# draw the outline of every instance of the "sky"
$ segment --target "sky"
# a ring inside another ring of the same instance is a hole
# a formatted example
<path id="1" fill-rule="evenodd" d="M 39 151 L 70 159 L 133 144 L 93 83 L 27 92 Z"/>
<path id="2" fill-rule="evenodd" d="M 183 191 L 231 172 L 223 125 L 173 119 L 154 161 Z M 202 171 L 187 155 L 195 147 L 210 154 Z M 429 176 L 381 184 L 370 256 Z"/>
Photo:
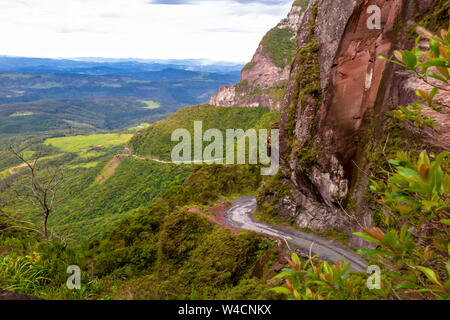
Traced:
<path id="1" fill-rule="evenodd" d="M 287 15 L 294 0 L 104 0 L 0 0 L 0 55 L 58 58 L 91 57 L 156 59 L 207 59 L 217 61 L 248 62 L 254 53 L 263 35 Z"/>

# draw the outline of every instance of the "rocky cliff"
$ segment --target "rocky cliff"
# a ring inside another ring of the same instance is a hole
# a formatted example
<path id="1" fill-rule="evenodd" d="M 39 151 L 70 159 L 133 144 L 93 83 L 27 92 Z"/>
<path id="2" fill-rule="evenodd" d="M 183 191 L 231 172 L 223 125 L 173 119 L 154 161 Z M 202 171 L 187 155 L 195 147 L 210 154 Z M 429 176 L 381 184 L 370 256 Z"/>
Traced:
<path id="1" fill-rule="evenodd" d="M 310 0 L 297 0 L 294 3 L 287 17 L 265 35 L 251 61 L 243 69 L 241 73 L 241 80 L 238 84 L 221 87 L 218 93 L 210 98 L 209 104 L 219 106 L 267 106 L 271 109 L 280 110 L 285 91 L 285 86 L 289 77 L 290 69 L 290 63 L 295 54 L 297 47 L 298 25 Z"/>
<path id="2" fill-rule="evenodd" d="M 320 231 L 336 228 L 351 231 L 358 229 L 358 225 L 368 226 L 373 223 L 372 196 L 368 195 L 368 178 L 380 169 L 375 167 L 400 148 L 441 150 L 450 147 L 431 143 L 425 132 L 418 132 L 410 128 L 399 128 L 387 119 L 386 113 L 396 106 L 408 104 L 415 100 L 413 87 L 407 85 L 410 77 L 396 73 L 399 69 L 386 61 L 378 59 L 380 55 L 391 57 L 394 50 L 413 47 L 414 38 L 407 35 L 416 18 L 433 10 L 433 6 L 443 1 L 371 0 L 311 0 L 299 23 L 297 40 L 299 48 L 292 64 L 281 113 L 280 136 L 281 172 L 262 187 L 258 198 L 260 210 L 268 214 L 291 220 L 300 227 Z M 369 29 L 367 22 L 374 13 L 369 9 L 373 5 L 379 6 L 381 15 L 381 29 Z M 362 244 L 355 239 L 351 244 L 358 246 Z"/>

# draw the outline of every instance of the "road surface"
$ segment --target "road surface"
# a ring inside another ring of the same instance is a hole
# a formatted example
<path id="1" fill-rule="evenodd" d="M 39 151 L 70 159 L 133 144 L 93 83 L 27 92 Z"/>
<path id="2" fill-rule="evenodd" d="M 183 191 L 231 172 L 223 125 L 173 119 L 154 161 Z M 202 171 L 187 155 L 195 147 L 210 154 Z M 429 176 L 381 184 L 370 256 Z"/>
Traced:
<path id="1" fill-rule="evenodd" d="M 351 262 L 350 269 L 355 271 L 366 272 L 367 262 L 362 259 L 350 249 L 339 243 L 332 242 L 316 235 L 299 231 L 284 227 L 272 226 L 264 223 L 256 222 L 253 216 L 257 203 L 255 197 L 250 196 L 240 198 L 234 201 L 232 206 L 225 214 L 224 219 L 225 223 L 234 228 L 253 231 L 263 234 L 283 239 L 288 243 L 290 248 L 299 248 L 302 252 L 309 253 L 310 248 L 313 255 L 319 255 L 321 259 L 335 263 L 341 260 L 343 256 L 346 262 Z"/>

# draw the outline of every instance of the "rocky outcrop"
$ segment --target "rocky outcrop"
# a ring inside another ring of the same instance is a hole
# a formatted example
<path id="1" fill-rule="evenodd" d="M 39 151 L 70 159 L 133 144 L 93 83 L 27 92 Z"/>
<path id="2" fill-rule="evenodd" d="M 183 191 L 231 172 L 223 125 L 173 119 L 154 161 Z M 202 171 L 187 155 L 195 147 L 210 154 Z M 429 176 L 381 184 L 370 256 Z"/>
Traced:
<path id="1" fill-rule="evenodd" d="M 266 200 L 275 206 L 279 215 L 295 220 L 296 224 L 302 227 L 320 231 L 333 228 L 355 231 L 359 225 L 371 225 L 371 218 L 366 197 L 368 182 L 367 171 L 371 165 L 367 159 L 368 141 L 376 141 L 386 136 L 385 113 L 395 106 L 412 102 L 413 95 L 401 88 L 406 76 L 395 73 L 397 67 L 377 58 L 381 55 L 390 57 L 394 49 L 410 47 L 412 40 L 407 37 L 407 24 L 414 20 L 418 13 L 424 13 L 431 5 L 433 1 L 373 0 L 311 0 L 301 21 L 298 33 L 298 52 L 293 62 L 283 103 L 280 127 L 281 174 L 273 178 L 280 181 L 267 183 L 262 188 L 259 197 L 260 207 Z M 374 13 L 370 9 L 375 4 L 381 11 L 381 28 L 369 29 L 367 22 Z M 271 187 L 280 185 L 290 191 L 281 193 Z M 355 246 L 363 245 L 354 241 Z"/>
<path id="2" fill-rule="evenodd" d="M 268 32 L 259 45 L 251 61 L 243 69 L 241 73 L 241 81 L 236 85 L 229 85 L 220 88 L 218 93 L 210 98 L 209 104 L 219 106 L 266 106 L 273 110 L 280 110 L 285 90 L 286 81 L 288 80 L 290 69 L 290 63 L 296 51 L 296 41 L 298 34 L 298 27 L 306 7 L 308 0 L 303 1 L 295 1 L 287 17 L 280 22 L 277 26 Z"/>

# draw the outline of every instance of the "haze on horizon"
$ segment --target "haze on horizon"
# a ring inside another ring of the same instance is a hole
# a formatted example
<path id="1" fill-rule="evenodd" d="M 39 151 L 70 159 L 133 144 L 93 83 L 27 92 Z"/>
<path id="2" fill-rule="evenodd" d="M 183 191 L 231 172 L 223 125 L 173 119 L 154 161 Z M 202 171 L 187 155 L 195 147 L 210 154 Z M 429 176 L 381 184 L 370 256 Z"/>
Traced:
<path id="1" fill-rule="evenodd" d="M 250 60 L 259 42 L 265 33 L 287 15 L 293 1 L 288 0 L 100 0 L 0 0 L 0 37 L 2 41 L 0 55 L 29 57 L 56 58 L 96 57 L 111 58 L 164 59 L 206 59 L 214 61 L 245 62 Z"/>

